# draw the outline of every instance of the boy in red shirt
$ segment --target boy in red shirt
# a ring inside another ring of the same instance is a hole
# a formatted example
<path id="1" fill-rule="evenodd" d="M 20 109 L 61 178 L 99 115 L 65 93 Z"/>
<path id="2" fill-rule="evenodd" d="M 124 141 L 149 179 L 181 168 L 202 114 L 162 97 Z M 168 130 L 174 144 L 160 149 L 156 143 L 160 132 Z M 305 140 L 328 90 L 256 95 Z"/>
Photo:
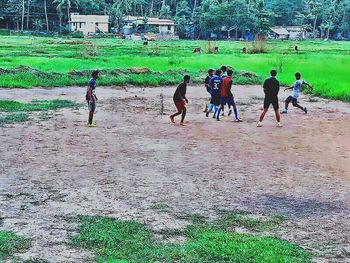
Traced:
<path id="1" fill-rule="evenodd" d="M 236 106 L 233 95 L 231 91 L 232 85 L 232 80 L 233 72 L 232 70 L 228 70 L 227 73 L 227 77 L 223 79 L 221 87 L 220 107 L 222 111 L 227 103 L 229 107 L 232 106 L 234 112 L 235 118 L 235 122 L 240 122 L 241 120 L 238 116 L 238 112 Z"/>

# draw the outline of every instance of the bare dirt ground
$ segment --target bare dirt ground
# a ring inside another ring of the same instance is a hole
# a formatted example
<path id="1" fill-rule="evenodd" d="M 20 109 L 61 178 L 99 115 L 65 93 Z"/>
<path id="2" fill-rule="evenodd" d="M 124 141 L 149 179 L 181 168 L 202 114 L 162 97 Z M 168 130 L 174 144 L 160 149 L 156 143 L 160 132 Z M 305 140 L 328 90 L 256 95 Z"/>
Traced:
<path id="1" fill-rule="evenodd" d="M 71 247 L 67 243 L 78 225 L 70 218 L 78 215 L 99 215 L 110 216 L 120 219 L 135 219 L 146 223 L 157 229 L 183 227 L 187 222 L 176 218 L 177 213 L 198 213 L 214 218 L 218 209 L 240 210 L 255 214 L 281 213 L 288 216 L 288 220 L 276 233 L 281 237 L 299 244 L 313 253 L 315 262 L 350 262 L 350 104 L 318 98 L 312 103 L 305 94 L 300 102 L 310 108 L 307 115 L 296 109 L 291 109 L 288 115 L 282 116 L 283 128 L 276 128 L 272 110 L 268 114 L 261 129 L 255 127 L 262 103 L 262 89 L 255 86 L 236 86 L 234 91 L 244 123 L 234 123 L 233 118 L 225 117 L 219 122 L 205 116 L 202 110 L 208 98 L 204 87 L 188 87 L 188 126 L 171 125 L 167 116 L 175 110 L 172 101 L 173 88 L 98 88 L 97 128 L 86 128 L 87 108 L 61 110 L 47 114 L 33 114 L 31 120 L 23 124 L 7 125 L 0 129 L 1 148 L 0 179 L 0 216 L 3 230 L 10 230 L 33 239 L 32 246 L 28 252 L 18 255 L 21 259 L 40 258 L 52 262 L 87 262 L 92 255 L 87 251 Z M 0 98 L 27 101 L 34 99 L 69 99 L 84 103 L 85 88 L 71 88 L 16 90 L 0 90 Z M 158 204 L 169 205 L 168 213 L 160 213 L 151 208 Z M 160 94 L 163 94 L 164 115 L 161 115 L 162 101 Z M 281 102 L 288 94 L 282 91 L 280 95 Z"/>

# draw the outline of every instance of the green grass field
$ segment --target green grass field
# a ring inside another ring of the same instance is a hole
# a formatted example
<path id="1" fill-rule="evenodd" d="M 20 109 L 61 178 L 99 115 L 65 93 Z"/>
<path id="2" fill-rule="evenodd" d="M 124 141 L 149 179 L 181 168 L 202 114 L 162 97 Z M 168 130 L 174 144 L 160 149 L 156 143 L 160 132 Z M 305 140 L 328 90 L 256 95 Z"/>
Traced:
<path id="1" fill-rule="evenodd" d="M 236 78 L 236 84 L 260 84 L 263 78 L 268 76 L 270 69 L 275 68 L 279 71 L 279 78 L 283 85 L 290 85 L 294 80 L 294 73 L 299 70 L 305 79 L 315 87 L 314 93 L 321 96 L 350 101 L 350 77 L 348 73 L 350 66 L 350 42 L 335 42 L 313 41 L 293 42 L 289 41 L 279 42 L 266 42 L 267 53 L 259 54 L 243 54 L 241 51 L 244 46 L 251 50 L 252 43 L 242 42 L 217 42 L 213 45 L 219 46 L 219 54 L 206 54 L 208 41 L 167 41 L 151 42 L 146 47 L 140 42 L 112 39 L 97 39 L 91 40 L 51 38 L 19 37 L 4 37 L 0 38 L 0 86 L 9 88 L 18 87 L 85 85 L 90 70 L 98 68 L 109 72 L 101 78 L 100 85 L 114 85 L 129 84 L 154 86 L 176 84 L 181 78 L 181 74 L 188 72 L 195 77 L 195 82 L 200 82 L 205 71 L 210 67 L 217 68 L 224 64 L 232 66 L 236 71 L 248 71 L 256 73 L 258 77 L 251 80 L 242 77 Z M 147 67 L 153 72 L 144 74 L 132 74 L 125 71 L 117 72 L 112 70 L 119 69 L 125 70 L 134 67 Z M 194 47 L 202 47 L 203 54 L 192 54 Z M 21 65 L 34 69 L 13 70 Z M 298 45 L 300 52 L 294 52 L 294 45 Z"/>
<path id="2" fill-rule="evenodd" d="M 30 240 L 20 236 L 18 236 L 12 232 L 4 231 L 0 231 L 0 262 L 4 262 L 1 260 L 4 260 L 8 258 L 14 254 L 14 253 L 21 252 L 25 251 L 30 245 Z"/>

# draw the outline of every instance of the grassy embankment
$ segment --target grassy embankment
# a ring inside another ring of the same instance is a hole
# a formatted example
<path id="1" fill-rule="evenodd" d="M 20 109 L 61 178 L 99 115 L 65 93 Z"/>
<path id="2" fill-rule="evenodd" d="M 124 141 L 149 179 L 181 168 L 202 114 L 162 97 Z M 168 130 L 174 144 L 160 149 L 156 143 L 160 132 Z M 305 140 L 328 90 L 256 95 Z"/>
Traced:
<path id="1" fill-rule="evenodd" d="M 294 80 L 294 73 L 299 70 L 305 79 L 315 86 L 314 94 L 326 97 L 350 101 L 350 75 L 347 71 L 350 67 L 350 42 L 323 42 L 319 41 L 291 42 L 266 42 L 267 54 L 242 54 L 241 49 L 246 46 L 250 49 L 252 44 L 243 42 L 215 42 L 219 49 L 219 54 L 205 54 L 207 41 L 188 41 L 150 42 L 148 46 L 144 47 L 141 42 L 136 42 L 113 39 L 97 39 L 93 40 L 22 37 L 1 37 L 0 42 L 0 68 L 5 69 L 0 76 L 0 87 L 21 87 L 26 88 L 34 86 L 58 86 L 85 85 L 92 69 L 102 69 L 104 74 L 98 85 L 120 85 L 127 84 L 156 86 L 161 85 L 173 85 L 179 82 L 183 74 L 188 73 L 194 76 L 194 82 L 201 82 L 206 70 L 211 67 L 216 68 L 223 64 L 233 66 L 237 72 L 248 71 L 256 73 L 258 77 L 252 78 L 243 77 L 236 73 L 235 84 L 260 84 L 264 77 L 268 76 L 270 68 L 276 68 L 279 72 L 278 76 L 283 85 L 290 85 Z M 140 74 L 133 73 L 126 69 L 140 67 L 149 68 L 151 72 Z M 205 51 L 201 54 L 192 54 L 193 47 L 200 47 Z M 300 52 L 294 52 L 294 45 L 298 45 Z M 33 69 L 23 67 L 16 70 L 21 64 Z"/>

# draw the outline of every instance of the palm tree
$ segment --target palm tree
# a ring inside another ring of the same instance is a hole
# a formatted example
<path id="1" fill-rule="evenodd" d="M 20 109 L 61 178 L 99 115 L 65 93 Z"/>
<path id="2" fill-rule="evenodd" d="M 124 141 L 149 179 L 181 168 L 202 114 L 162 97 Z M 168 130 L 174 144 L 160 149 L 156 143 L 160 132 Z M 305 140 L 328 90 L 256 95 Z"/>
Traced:
<path id="1" fill-rule="evenodd" d="M 114 0 L 113 8 L 115 8 L 117 12 L 121 13 L 122 14 L 128 14 L 132 9 L 134 1 L 132 0 Z"/>
<path id="2" fill-rule="evenodd" d="M 53 3 L 58 5 L 57 6 L 56 10 L 57 9 L 60 15 L 60 25 L 62 25 L 62 21 L 63 11 L 65 8 L 67 11 L 67 20 L 69 23 L 70 19 L 70 10 L 73 4 L 77 6 L 81 5 L 80 4 L 80 0 L 54 0 Z"/>

